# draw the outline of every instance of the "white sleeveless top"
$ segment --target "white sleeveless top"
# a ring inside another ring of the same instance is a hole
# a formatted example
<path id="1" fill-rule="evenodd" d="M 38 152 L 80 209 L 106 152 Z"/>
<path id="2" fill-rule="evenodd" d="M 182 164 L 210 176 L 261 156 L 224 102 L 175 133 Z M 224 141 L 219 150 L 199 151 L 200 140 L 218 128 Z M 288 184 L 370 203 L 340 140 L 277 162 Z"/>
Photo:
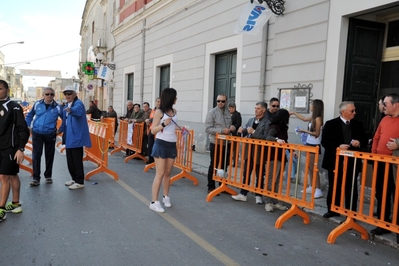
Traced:
<path id="1" fill-rule="evenodd" d="M 313 145 L 320 145 L 321 141 L 321 130 L 320 133 L 318 137 L 316 138 L 315 136 L 308 134 L 307 136 L 306 143 Z M 311 122 L 309 122 L 308 127 L 309 132 L 311 128 Z M 321 129 L 322 131 L 322 128 Z"/>
<path id="2" fill-rule="evenodd" d="M 172 119 L 175 123 L 172 122 L 170 123 L 160 131 L 156 134 L 156 138 L 159 139 L 169 142 L 175 142 L 177 141 L 177 137 L 175 132 L 176 126 L 178 119 L 176 113 L 172 118 Z M 166 119 L 170 117 L 168 114 L 164 113 L 160 121 L 160 124 L 162 124 Z"/>

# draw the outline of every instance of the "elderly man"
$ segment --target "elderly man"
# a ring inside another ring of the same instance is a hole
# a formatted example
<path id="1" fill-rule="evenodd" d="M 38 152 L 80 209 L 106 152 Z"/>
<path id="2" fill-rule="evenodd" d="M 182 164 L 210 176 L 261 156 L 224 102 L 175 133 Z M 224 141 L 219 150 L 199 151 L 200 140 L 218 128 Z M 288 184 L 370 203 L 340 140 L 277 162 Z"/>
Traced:
<path id="1" fill-rule="evenodd" d="M 394 151 L 398 150 L 399 148 L 395 140 L 399 139 L 399 94 L 393 93 L 386 96 L 383 101 L 385 117 L 381 120 L 373 138 L 372 153 L 388 155 L 392 155 Z M 385 162 L 379 162 L 377 170 L 376 188 L 377 208 L 377 216 L 385 221 L 390 221 L 391 211 L 391 201 L 393 197 L 395 188 L 394 172 L 391 166 L 389 167 L 387 185 L 386 197 L 383 199 L 384 184 L 385 166 Z M 390 231 L 380 227 L 371 230 L 371 234 L 380 235 L 390 233 Z M 382 204 L 385 200 L 385 212 L 382 218 Z"/>
<path id="2" fill-rule="evenodd" d="M 24 155 L 24 148 L 29 138 L 29 130 L 25 121 L 22 109 L 20 105 L 12 100 L 8 97 L 10 90 L 7 82 L 3 80 L 0 80 L 0 181 L 1 185 L 0 200 L 0 222 L 6 219 L 6 212 L 18 213 L 22 213 L 22 207 L 20 201 L 20 180 L 18 175 L 19 169 L 19 164 L 23 163 Z M 10 190 L 11 187 L 12 191 L 12 201 L 6 205 Z"/>
<path id="3" fill-rule="evenodd" d="M 124 116 L 120 116 L 119 119 L 122 120 L 127 120 L 132 116 L 133 110 L 133 102 L 130 100 L 126 102 L 127 110 L 125 115 Z"/>
<path id="4" fill-rule="evenodd" d="M 344 101 L 339 106 L 339 110 L 340 116 L 326 122 L 322 132 L 322 137 L 321 144 L 325 149 L 322 167 L 328 171 L 328 179 L 329 183 L 327 199 L 327 205 L 328 211 L 322 216 L 325 218 L 329 218 L 335 216 L 339 216 L 339 214 L 331 210 L 333 189 L 334 189 L 334 173 L 336 158 L 336 148 L 338 147 L 342 150 L 349 150 L 360 151 L 361 147 L 366 147 L 367 143 L 367 137 L 362 123 L 354 119 L 356 112 L 354 102 L 348 101 Z M 357 210 L 358 193 L 357 180 L 352 187 L 352 181 L 353 173 L 356 179 L 362 168 L 361 160 L 357 160 L 356 169 L 354 169 L 354 159 L 349 156 L 348 161 L 345 188 L 345 209 Z M 343 171 L 343 156 L 340 156 L 338 171 L 338 177 L 336 187 L 335 205 L 339 207 L 340 203 Z M 353 200 L 351 202 L 351 196 Z"/>
<path id="5" fill-rule="evenodd" d="M 265 132 L 269 126 L 270 122 L 267 118 L 265 114 L 267 111 L 267 104 L 264 102 L 257 102 L 255 106 L 255 117 L 249 119 L 245 127 L 239 127 L 237 133 L 250 138 L 258 139 L 262 139 Z M 249 173 L 251 173 L 254 165 L 255 145 L 251 148 L 252 154 L 248 156 L 247 151 L 243 155 L 245 158 L 243 176 L 243 183 L 246 183 L 246 173 L 249 166 Z M 256 173 L 257 177 L 256 182 L 256 186 L 258 186 L 259 178 L 261 183 L 261 189 L 264 185 L 264 167 L 262 168 L 262 172 L 259 177 L 260 167 L 260 149 L 258 149 L 258 155 L 256 163 Z M 244 189 L 241 189 L 239 194 L 231 196 L 233 199 L 239 201 L 247 201 L 247 195 L 248 191 Z M 256 194 L 255 198 L 257 204 L 263 204 L 262 195 Z M 250 175 L 249 178 L 248 184 L 250 184 Z"/>
<path id="6" fill-rule="evenodd" d="M 54 100 L 55 92 L 53 88 L 49 87 L 43 87 L 43 99 L 36 101 L 26 117 L 26 122 L 32 134 L 32 145 L 33 149 L 32 153 L 33 169 L 33 179 L 30 184 L 32 187 L 40 185 L 41 173 L 41 159 L 43 151 L 43 147 L 44 145 L 45 155 L 46 169 L 44 173 L 45 181 L 46 184 L 53 184 L 52 173 L 54 158 L 57 127 L 57 121 L 59 117 L 62 118 L 62 107 Z"/>
<path id="7" fill-rule="evenodd" d="M 68 170 L 72 178 L 72 180 L 66 182 L 65 184 L 70 190 L 74 190 L 84 188 L 84 177 L 85 179 L 83 163 L 84 146 L 90 148 L 91 146 L 91 142 L 84 105 L 82 101 L 78 99 L 77 94 L 73 86 L 66 86 L 63 91 L 63 93 L 67 101 L 67 105 L 64 107 L 63 114 L 63 122 L 59 132 L 64 132 L 62 143 L 65 145 Z"/>
<path id="8" fill-rule="evenodd" d="M 210 153 L 210 165 L 208 171 L 208 193 L 212 192 L 215 188 L 215 182 L 213 179 L 214 166 L 215 144 L 215 137 L 216 133 L 222 134 L 229 135 L 231 130 L 235 131 L 237 129 L 231 127 L 231 115 L 226 106 L 227 96 L 223 94 L 218 94 L 216 102 L 217 102 L 217 106 L 210 110 L 207 114 L 205 122 L 205 132 L 209 134 L 210 147 L 209 145 Z M 222 155 L 223 158 L 221 164 L 221 168 L 225 169 L 229 165 L 224 165 L 224 161 L 228 164 L 228 154 L 224 154 L 225 147 L 223 148 Z"/>

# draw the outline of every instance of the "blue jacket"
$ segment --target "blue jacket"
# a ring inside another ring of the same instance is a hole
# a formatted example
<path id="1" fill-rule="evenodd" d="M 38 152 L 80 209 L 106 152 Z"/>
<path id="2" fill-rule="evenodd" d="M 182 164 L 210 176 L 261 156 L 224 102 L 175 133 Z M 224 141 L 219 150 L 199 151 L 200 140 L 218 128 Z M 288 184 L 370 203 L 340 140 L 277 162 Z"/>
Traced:
<path id="1" fill-rule="evenodd" d="M 81 100 L 76 97 L 73 101 L 70 108 L 72 112 L 68 113 L 66 112 L 66 108 L 68 108 L 68 104 L 64 107 L 63 112 L 63 122 L 60 131 L 63 132 L 63 143 L 66 148 L 77 148 L 85 146 L 85 147 L 89 148 L 92 146 L 88 127 L 88 122 L 87 120 L 85 107 Z"/>
<path id="2" fill-rule="evenodd" d="M 46 110 L 46 105 L 43 99 L 35 102 L 32 108 L 26 116 L 25 120 L 28 126 L 31 127 L 34 132 L 41 134 L 55 134 L 57 129 L 56 127 L 57 123 L 58 117 L 62 117 L 62 107 L 58 104 L 54 100 Z"/>

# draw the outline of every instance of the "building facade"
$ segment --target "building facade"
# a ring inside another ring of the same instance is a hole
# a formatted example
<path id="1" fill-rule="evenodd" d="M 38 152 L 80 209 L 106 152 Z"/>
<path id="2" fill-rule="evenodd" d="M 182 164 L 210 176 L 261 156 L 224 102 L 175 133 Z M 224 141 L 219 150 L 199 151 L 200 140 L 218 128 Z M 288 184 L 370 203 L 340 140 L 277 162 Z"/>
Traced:
<path id="1" fill-rule="evenodd" d="M 207 137 L 204 130 L 204 123 L 207 112 L 214 107 L 217 94 L 225 93 L 230 101 L 236 101 L 237 109 L 242 113 L 244 124 L 252 115 L 256 101 L 267 101 L 272 97 L 280 97 L 281 88 L 288 88 L 292 95 L 285 102 L 287 109 L 296 108 L 307 115 L 309 102 L 313 99 L 322 99 L 325 104 L 325 121 L 338 116 L 338 104 L 345 99 L 354 101 L 357 108 L 357 117 L 362 120 L 370 137 L 377 121 L 376 103 L 379 96 L 399 90 L 399 1 L 385 0 L 306 0 L 266 1 L 271 5 L 284 4 L 284 15 L 273 15 L 258 36 L 234 34 L 233 30 L 242 9 L 250 0 L 88 0 L 82 17 L 81 32 L 81 63 L 91 61 L 98 66 L 110 64 L 114 69 L 108 80 L 90 80 L 88 76 L 81 72 L 82 96 L 86 101 L 94 99 L 101 101 L 102 108 L 112 104 L 118 113 L 124 113 L 127 99 L 140 103 L 146 101 L 153 104 L 163 88 L 174 87 L 178 92 L 177 108 L 179 113 L 179 123 L 195 130 L 195 143 L 197 151 L 205 151 L 207 147 Z M 289 142 L 300 143 L 300 139 L 294 132 L 295 126 L 307 127 L 301 120 L 291 118 Z M 303 86 L 307 87 L 297 94 Z"/>

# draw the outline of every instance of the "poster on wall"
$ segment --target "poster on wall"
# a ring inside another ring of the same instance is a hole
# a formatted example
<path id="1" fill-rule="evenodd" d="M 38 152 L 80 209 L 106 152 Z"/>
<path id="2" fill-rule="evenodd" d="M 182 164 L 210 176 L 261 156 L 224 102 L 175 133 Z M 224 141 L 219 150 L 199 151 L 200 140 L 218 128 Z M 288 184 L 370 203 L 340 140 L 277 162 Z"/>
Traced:
<path id="1" fill-rule="evenodd" d="M 312 84 L 304 85 L 299 84 L 291 88 L 278 88 L 279 92 L 280 108 L 285 109 L 292 112 L 305 113 L 309 113 L 309 107 L 311 95 L 311 90 L 313 86 Z"/>

